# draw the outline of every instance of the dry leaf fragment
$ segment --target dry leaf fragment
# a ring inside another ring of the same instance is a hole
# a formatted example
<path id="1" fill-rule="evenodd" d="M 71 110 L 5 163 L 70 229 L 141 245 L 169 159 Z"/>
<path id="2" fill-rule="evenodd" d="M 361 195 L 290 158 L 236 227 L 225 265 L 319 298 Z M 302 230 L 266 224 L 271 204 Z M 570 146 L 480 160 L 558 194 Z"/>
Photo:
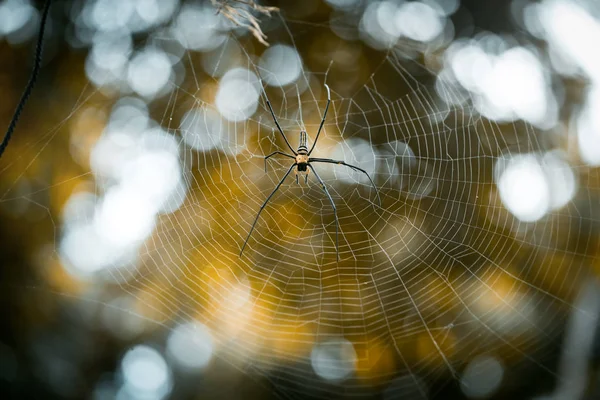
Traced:
<path id="1" fill-rule="evenodd" d="M 270 17 L 272 12 L 278 12 L 280 8 L 267 6 L 262 6 L 251 0 L 211 0 L 212 4 L 217 8 L 217 13 L 220 13 L 239 27 L 244 27 L 250 30 L 254 37 L 265 46 L 269 46 L 268 42 L 266 41 L 267 37 L 261 30 L 258 19 L 252 14 L 250 10 L 254 10 Z"/>

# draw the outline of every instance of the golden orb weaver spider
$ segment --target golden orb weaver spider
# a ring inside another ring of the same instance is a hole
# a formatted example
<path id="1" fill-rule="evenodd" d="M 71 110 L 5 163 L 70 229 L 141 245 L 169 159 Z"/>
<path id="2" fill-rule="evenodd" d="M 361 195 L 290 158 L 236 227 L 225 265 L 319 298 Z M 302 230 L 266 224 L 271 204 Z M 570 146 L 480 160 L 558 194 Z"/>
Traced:
<path id="1" fill-rule="evenodd" d="M 271 156 L 280 155 L 293 159 L 294 163 L 289 168 L 286 173 L 263 203 L 258 212 L 240 252 L 240 258 L 263 210 L 291 172 L 296 166 L 296 183 L 298 183 L 298 172 L 304 173 L 306 183 L 308 180 L 308 172 L 312 171 L 316 177 L 327 196 L 333 209 L 336 225 L 336 245 L 337 259 L 339 262 L 339 221 L 337 215 L 337 210 L 334 201 L 320 176 L 311 164 L 314 163 L 327 163 L 347 166 L 356 171 L 364 173 L 367 177 L 375 190 L 380 207 L 381 205 L 381 200 L 376 186 L 368 173 L 363 169 L 340 160 L 336 160 L 325 158 L 312 158 L 310 155 L 315 147 L 324 124 L 329 106 L 331 101 L 330 90 L 327 84 L 324 84 L 327 90 L 328 98 L 323 117 L 313 144 L 308 150 L 308 136 L 306 131 L 302 130 L 300 133 L 299 145 L 296 151 L 293 149 L 279 124 L 268 98 L 266 101 L 274 121 L 286 144 L 293 154 L 276 151 L 264 157 L 265 167 L 265 174 L 267 171 L 267 161 Z"/>

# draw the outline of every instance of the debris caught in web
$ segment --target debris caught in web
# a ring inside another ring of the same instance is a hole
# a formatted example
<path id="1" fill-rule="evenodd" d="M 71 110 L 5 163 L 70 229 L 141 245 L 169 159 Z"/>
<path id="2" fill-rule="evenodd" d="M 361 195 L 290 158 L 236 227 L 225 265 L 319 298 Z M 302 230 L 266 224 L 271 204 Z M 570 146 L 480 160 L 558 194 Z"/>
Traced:
<path id="1" fill-rule="evenodd" d="M 252 14 L 252 10 L 270 17 L 272 12 L 278 12 L 280 8 L 268 6 L 262 6 L 251 0 L 211 0 L 213 5 L 217 8 L 217 13 L 221 14 L 231 21 L 237 26 L 247 28 L 259 42 L 268 47 L 267 37 L 261 29 L 258 19 Z"/>

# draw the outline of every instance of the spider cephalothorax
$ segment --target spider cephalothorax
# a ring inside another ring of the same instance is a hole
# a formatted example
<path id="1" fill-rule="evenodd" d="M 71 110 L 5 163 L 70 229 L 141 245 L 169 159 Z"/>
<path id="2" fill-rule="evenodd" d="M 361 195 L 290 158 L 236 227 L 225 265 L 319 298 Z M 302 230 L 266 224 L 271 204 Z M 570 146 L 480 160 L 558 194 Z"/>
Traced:
<path id="1" fill-rule="evenodd" d="M 307 171 L 307 167 L 310 159 L 308 155 L 304 154 L 297 154 L 296 157 L 297 170 L 300 171 Z"/>
<path id="2" fill-rule="evenodd" d="M 297 149 L 295 158 L 298 172 L 306 172 L 309 163 L 308 146 L 307 148 L 308 140 L 308 136 L 305 130 L 300 132 L 300 137 L 298 149 Z"/>
<path id="3" fill-rule="evenodd" d="M 277 191 L 291 172 L 296 167 L 296 181 L 298 184 L 298 172 L 304 173 L 305 182 L 307 182 L 309 170 L 313 172 L 330 201 L 333 209 L 336 223 L 336 244 L 337 258 L 339 262 L 339 242 L 338 238 L 339 226 L 336 206 L 330 194 L 323 181 L 313 167 L 311 163 L 326 163 L 342 165 L 349 167 L 355 171 L 359 171 L 365 174 L 375 189 L 380 205 L 381 203 L 377 189 L 373 181 L 369 175 L 365 170 L 347 163 L 343 161 L 324 158 L 312 158 L 310 155 L 314 149 L 324 124 L 331 99 L 329 87 L 325 84 L 328 96 L 328 100 L 319 129 L 315 137 L 312 147 L 308 148 L 308 137 L 307 132 L 303 130 L 300 132 L 299 145 L 296 152 L 291 146 L 279 124 L 269 101 L 267 99 L 267 104 L 277 127 L 282 136 L 293 155 L 279 151 L 276 151 L 264 157 L 265 163 L 265 172 L 267 172 L 267 160 L 274 155 L 281 155 L 293 159 L 294 163 L 290 166 L 287 172 L 264 202 L 257 214 L 241 250 L 240 255 L 241 256 L 261 213 L 271 198 Z"/>

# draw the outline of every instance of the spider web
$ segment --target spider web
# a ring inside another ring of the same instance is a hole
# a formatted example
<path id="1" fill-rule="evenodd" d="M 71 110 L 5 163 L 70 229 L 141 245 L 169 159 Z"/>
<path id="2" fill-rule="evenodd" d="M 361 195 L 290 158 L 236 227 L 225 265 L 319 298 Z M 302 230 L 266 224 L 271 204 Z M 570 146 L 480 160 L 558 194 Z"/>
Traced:
<path id="1" fill-rule="evenodd" d="M 170 328 L 193 319 L 207 326 L 216 344 L 216 355 L 267 378 L 282 397 L 347 395 L 357 396 L 383 389 L 391 398 L 425 398 L 442 390 L 443 384 L 459 379 L 463 369 L 476 355 L 493 355 L 510 367 L 534 366 L 554 376 L 552 349 L 562 332 L 565 315 L 574 308 L 573 301 L 597 247 L 587 221 L 593 221 L 593 194 L 584 190 L 569 205 L 529 224 L 513 217 L 501 203 L 494 174 L 502 160 L 521 153 L 545 154 L 558 147 L 542 133 L 523 123 L 497 123 L 482 118 L 462 92 L 427 67 L 427 48 L 407 41 L 381 51 L 334 37 L 327 22 L 301 22 L 277 17 L 266 31 L 271 45 L 284 44 L 298 52 L 303 67 L 293 83 L 278 85 L 279 76 L 264 66 L 261 51 L 247 38 L 233 36 L 201 66 L 194 51 L 186 52 L 185 75 L 151 111 L 164 135 L 137 137 L 150 149 L 176 152 L 182 181 L 174 183 L 170 198 L 154 222 L 151 234 L 133 251 L 117 255 L 110 267 L 98 272 L 94 285 L 103 287 L 105 304 L 117 293 L 128 293 L 132 305 L 116 307 Z M 240 250 L 259 209 L 293 161 L 284 157 L 272 156 L 265 173 L 263 157 L 275 151 L 288 151 L 266 105 L 267 97 L 292 147 L 296 148 L 301 128 L 307 130 L 311 147 L 328 100 L 324 82 L 331 88 L 331 105 L 313 156 L 341 160 L 368 170 L 378 189 L 383 205 L 377 204 L 375 192 L 364 175 L 340 165 L 313 164 L 332 195 L 339 221 L 339 263 L 336 259 L 334 211 L 314 175 L 296 185 L 293 172 L 264 210 L 242 256 Z M 229 109 L 229 120 L 223 115 L 231 96 L 218 105 L 225 73 L 234 74 L 234 96 L 259 95 L 255 111 Z M 95 173 L 93 191 L 101 204 L 113 182 Z M 61 250 L 69 236 L 57 237 L 56 252 L 66 265 L 74 263 Z M 114 106 L 112 115 L 136 102 L 128 98 Z M 354 63 L 368 66 L 368 72 L 351 69 Z"/>
<path id="2" fill-rule="evenodd" d="M 413 77 L 420 66 L 396 48 L 383 55 L 371 74 L 355 89 L 338 89 L 345 81 L 336 74 L 345 67 L 324 57 L 316 67 L 305 66 L 296 84 L 267 87 L 256 112 L 243 123 L 234 125 L 218 120 L 220 134 L 225 137 L 213 150 L 201 152 L 183 147 L 182 162 L 187 171 L 188 195 L 182 207 L 162 223 L 153 236 L 153 246 L 146 245 L 145 265 L 133 287 L 160 286 L 161 294 L 153 294 L 166 319 L 175 312 L 189 319 L 202 310 L 203 319 L 223 342 L 235 344 L 227 352 L 234 360 L 242 356 L 256 369 L 275 372 L 274 383 L 286 393 L 332 395 L 340 390 L 336 385 L 306 389 L 315 384 L 314 348 L 323 343 L 342 355 L 332 357 L 330 370 L 344 373 L 345 363 L 354 364 L 352 378 L 342 380 L 347 393 L 405 375 L 393 390 L 419 397 L 434 389 L 419 382 L 446 376 L 457 378 L 460 365 L 478 352 L 505 351 L 543 367 L 540 343 L 554 338 L 546 317 L 554 307 L 569 307 L 568 303 L 545 289 L 527 273 L 527 258 L 557 253 L 556 244 L 545 232 L 557 221 L 550 217 L 516 239 L 506 233 L 517 221 L 509 219 L 500 204 L 489 201 L 494 160 L 509 153 L 548 150 L 530 127 L 502 127 L 479 118 L 470 107 L 460 105 L 460 92 L 442 83 L 436 92 Z M 266 107 L 267 95 L 285 133 L 295 149 L 301 127 L 314 139 L 326 102 L 325 81 L 332 89 L 331 108 L 313 156 L 339 159 L 366 169 L 372 175 L 382 197 L 383 207 L 376 206 L 375 194 L 365 177 L 344 167 L 313 164 L 327 185 L 337 209 L 340 229 L 340 262 L 336 261 L 334 212 L 314 176 L 297 185 L 292 173 L 265 208 L 241 258 L 238 253 L 260 207 L 292 163 L 287 157 L 271 158 L 265 174 L 262 158 L 275 151 L 288 151 Z M 177 119 L 182 111 L 197 110 L 182 119 L 181 128 L 170 129 L 180 135 L 200 135 L 191 140 L 205 141 L 202 128 L 209 127 L 206 115 L 216 115 L 215 105 L 195 97 L 190 107 L 180 86 L 170 105 L 169 118 Z M 268 78 L 270 73 L 245 54 L 240 65 L 248 80 L 262 92 L 260 77 Z M 289 35 L 269 37 L 291 44 L 307 30 L 327 30 L 326 25 L 284 23 Z M 223 318 L 237 327 L 223 329 Z M 344 341 L 352 344 L 349 356 Z M 191 87 L 192 94 L 202 89 Z"/>

